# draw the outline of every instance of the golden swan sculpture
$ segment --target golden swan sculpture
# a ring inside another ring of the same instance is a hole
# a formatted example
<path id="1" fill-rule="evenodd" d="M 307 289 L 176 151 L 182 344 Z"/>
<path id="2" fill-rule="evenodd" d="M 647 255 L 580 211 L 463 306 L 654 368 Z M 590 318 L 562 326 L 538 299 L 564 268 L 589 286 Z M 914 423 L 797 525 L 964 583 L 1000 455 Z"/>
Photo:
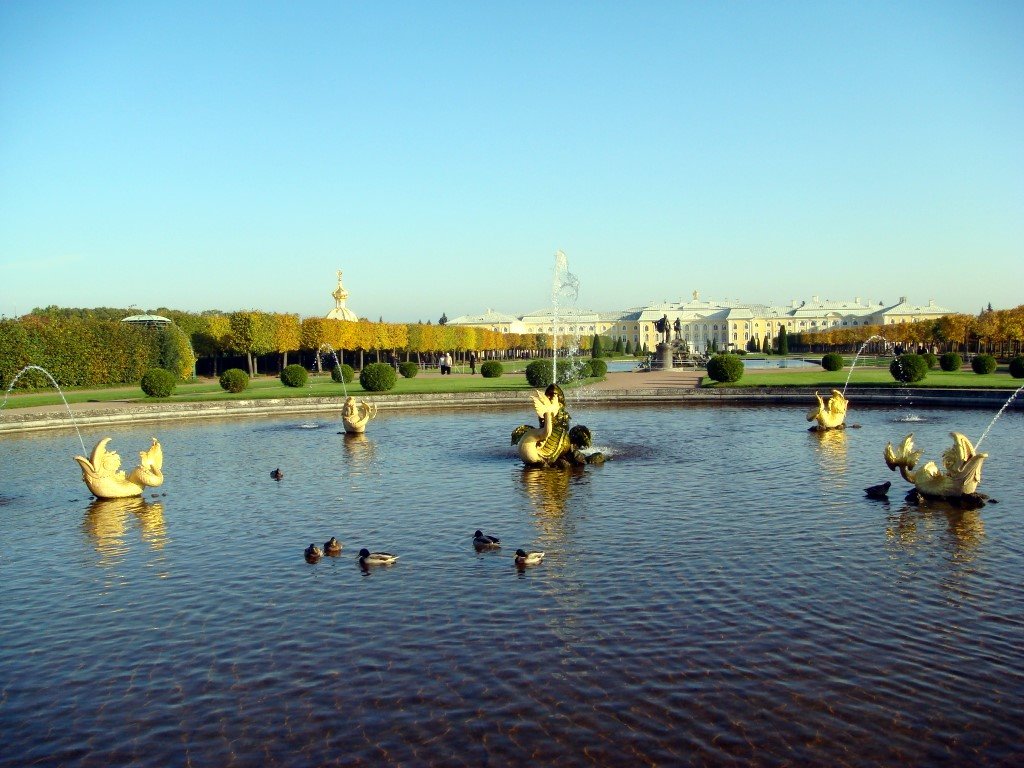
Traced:
<path id="1" fill-rule="evenodd" d="M 73 457 L 81 466 L 83 480 L 95 497 L 102 499 L 114 499 L 140 496 L 146 487 L 157 487 L 163 483 L 162 464 L 163 458 L 161 444 L 153 437 L 149 450 L 139 452 L 140 464 L 127 475 L 120 469 L 121 459 L 116 451 L 108 451 L 106 446 L 113 439 L 107 436 L 95 446 L 90 459 L 80 456 Z"/>
<path id="2" fill-rule="evenodd" d="M 818 406 L 807 413 L 807 421 L 817 421 L 817 426 L 810 429 L 825 430 L 839 428 L 843 426 L 848 407 L 848 402 L 840 391 L 833 389 L 832 394 L 827 403 L 823 399 L 818 392 L 814 392 L 818 402 Z"/>
<path id="3" fill-rule="evenodd" d="M 917 472 L 912 472 L 923 452 L 914 449 L 913 434 L 908 435 L 897 449 L 888 443 L 884 452 L 885 461 L 890 470 L 899 469 L 901 475 L 924 495 L 945 498 L 953 498 L 974 494 L 981 480 L 982 466 L 989 454 L 976 452 L 970 440 L 961 433 L 950 432 L 954 445 L 942 454 L 943 470 L 931 461 L 926 464 Z"/>
<path id="4" fill-rule="evenodd" d="M 342 419 L 345 431 L 349 434 L 360 434 L 365 433 L 367 423 L 377 415 L 377 406 L 364 401 L 356 401 L 354 397 L 348 396 L 342 408 Z"/>

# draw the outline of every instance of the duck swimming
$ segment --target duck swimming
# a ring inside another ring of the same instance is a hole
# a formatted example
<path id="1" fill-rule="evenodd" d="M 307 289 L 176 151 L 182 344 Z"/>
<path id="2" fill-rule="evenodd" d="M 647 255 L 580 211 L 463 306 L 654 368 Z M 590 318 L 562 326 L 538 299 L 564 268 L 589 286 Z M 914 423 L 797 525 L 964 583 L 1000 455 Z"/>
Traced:
<path id="1" fill-rule="evenodd" d="M 322 550 L 314 544 L 311 543 L 304 552 L 304 555 L 307 562 L 314 563 L 318 561 L 322 556 Z"/>
<path id="2" fill-rule="evenodd" d="M 395 562 L 399 556 L 384 552 L 371 552 L 364 548 L 359 551 L 359 563 L 366 566 L 377 565 L 389 565 Z"/>
<path id="3" fill-rule="evenodd" d="M 481 530 L 476 530 L 474 534 L 473 543 L 477 549 L 500 548 L 500 541 L 497 537 L 483 534 Z"/>
<path id="4" fill-rule="evenodd" d="M 545 552 L 530 552 L 528 553 L 522 549 L 517 549 L 515 555 L 515 561 L 516 565 L 535 565 L 541 563 L 545 555 Z"/>
<path id="5" fill-rule="evenodd" d="M 325 554 L 332 557 L 340 555 L 343 546 L 335 537 L 331 537 L 324 545 L 323 549 Z"/>
<path id="6" fill-rule="evenodd" d="M 276 470 L 271 471 L 270 475 L 272 479 L 279 481 L 283 478 L 283 474 L 279 468 L 274 469 Z"/>

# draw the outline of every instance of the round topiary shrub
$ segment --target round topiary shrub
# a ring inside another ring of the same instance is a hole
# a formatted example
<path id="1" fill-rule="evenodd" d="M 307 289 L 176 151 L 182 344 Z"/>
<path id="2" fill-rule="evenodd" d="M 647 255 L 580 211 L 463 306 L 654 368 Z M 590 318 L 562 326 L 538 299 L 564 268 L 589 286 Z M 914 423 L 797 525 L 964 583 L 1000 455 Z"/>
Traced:
<path id="1" fill-rule="evenodd" d="M 829 371 L 837 371 L 842 369 L 844 365 L 844 360 L 842 355 L 838 353 L 832 352 L 824 355 L 821 360 L 821 364 L 824 370 Z"/>
<path id="2" fill-rule="evenodd" d="M 397 376 L 393 367 L 385 363 L 370 363 L 363 368 L 359 376 L 359 382 L 364 390 L 377 392 L 391 390 L 397 382 Z"/>
<path id="3" fill-rule="evenodd" d="M 410 379 L 415 377 L 419 371 L 419 367 L 415 362 L 409 361 L 399 363 L 399 373 L 405 378 Z"/>
<path id="4" fill-rule="evenodd" d="M 545 387 L 552 383 L 553 373 L 553 369 L 551 361 L 545 359 L 533 361 L 527 365 L 525 372 L 528 383 L 532 386 L 537 387 Z"/>
<path id="5" fill-rule="evenodd" d="M 921 355 L 925 360 L 928 366 L 928 369 L 931 370 L 935 368 L 938 363 L 938 357 L 934 353 L 930 352 L 926 352 Z"/>
<path id="6" fill-rule="evenodd" d="M 499 361 L 491 360 L 483 363 L 480 368 L 481 376 L 485 378 L 497 378 L 502 376 L 503 372 L 503 366 Z"/>
<path id="7" fill-rule="evenodd" d="M 1024 356 L 1019 356 L 1012 358 L 1009 364 L 1009 372 L 1013 378 L 1024 378 Z"/>
<path id="8" fill-rule="evenodd" d="M 890 363 L 889 370 L 895 380 L 905 383 L 914 383 L 924 379 L 928 371 L 927 361 L 921 356 L 913 353 L 909 353 L 898 356 Z"/>
<path id="9" fill-rule="evenodd" d="M 280 379 L 283 384 L 288 387 L 299 388 L 306 385 L 308 378 L 308 373 L 302 365 L 296 364 L 285 366 L 281 372 Z"/>
<path id="10" fill-rule="evenodd" d="M 141 388 L 146 395 L 150 397 L 161 398 L 169 397 L 175 389 L 176 383 L 175 376 L 171 372 L 161 368 L 154 368 L 147 371 L 143 376 L 140 383 Z"/>
<path id="11" fill-rule="evenodd" d="M 231 393 L 239 393 L 243 391 L 247 388 L 249 381 L 249 376 L 244 370 L 237 368 L 232 368 L 224 371 L 219 378 L 220 386 L 225 390 Z"/>
<path id="12" fill-rule="evenodd" d="M 331 372 L 332 380 L 336 383 L 350 383 L 354 381 L 355 377 L 354 369 L 349 365 L 342 363 L 334 367 Z"/>
<path id="13" fill-rule="evenodd" d="M 580 379 L 584 379 L 593 377 L 593 373 L 592 360 L 588 360 L 581 363 L 581 364 L 574 368 L 573 373 L 575 374 L 575 378 Z"/>
<path id="14" fill-rule="evenodd" d="M 957 352 L 947 352 L 940 356 L 939 361 L 939 365 L 943 371 L 952 372 L 959 371 L 962 366 L 962 358 Z"/>
<path id="15" fill-rule="evenodd" d="M 742 360 L 739 356 L 732 354 L 717 354 L 708 361 L 707 367 L 708 375 L 717 382 L 734 382 L 739 380 L 742 376 L 744 372 L 744 365 Z"/>
<path id="16" fill-rule="evenodd" d="M 992 355 L 986 354 L 981 354 L 974 357 L 971 362 L 972 370 L 977 374 L 991 374 L 996 370 L 997 364 L 996 360 Z"/>
<path id="17" fill-rule="evenodd" d="M 607 372 L 607 363 L 602 359 L 593 359 L 590 361 L 591 373 L 592 376 L 598 378 L 602 378 L 606 376 Z"/>

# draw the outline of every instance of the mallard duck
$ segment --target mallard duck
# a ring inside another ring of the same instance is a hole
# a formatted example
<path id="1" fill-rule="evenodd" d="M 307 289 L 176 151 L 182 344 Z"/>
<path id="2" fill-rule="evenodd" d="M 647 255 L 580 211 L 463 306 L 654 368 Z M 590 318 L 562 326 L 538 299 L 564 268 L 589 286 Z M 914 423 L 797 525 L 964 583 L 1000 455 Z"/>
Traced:
<path id="1" fill-rule="evenodd" d="M 324 545 L 323 550 L 326 555 L 334 557 L 340 555 L 343 545 L 335 537 L 331 537 Z"/>
<path id="2" fill-rule="evenodd" d="M 312 542 L 304 552 L 305 559 L 309 562 L 317 562 L 322 556 L 322 550 L 314 544 Z"/>
<path id="3" fill-rule="evenodd" d="M 545 555 L 545 552 L 530 552 L 528 553 L 522 549 L 517 549 L 515 555 L 515 563 L 518 565 L 533 565 L 541 563 Z"/>
<path id="4" fill-rule="evenodd" d="M 283 474 L 279 468 L 274 469 L 276 470 L 271 471 L 270 475 L 272 479 L 279 481 L 283 478 Z"/>
<path id="5" fill-rule="evenodd" d="M 364 548 L 359 551 L 359 561 L 361 565 L 389 565 L 395 562 L 399 556 L 384 552 L 371 552 Z"/>
<path id="6" fill-rule="evenodd" d="M 473 543 L 475 547 L 479 549 L 494 548 L 500 548 L 500 541 L 497 537 L 483 534 L 481 530 L 476 530 L 474 534 Z"/>

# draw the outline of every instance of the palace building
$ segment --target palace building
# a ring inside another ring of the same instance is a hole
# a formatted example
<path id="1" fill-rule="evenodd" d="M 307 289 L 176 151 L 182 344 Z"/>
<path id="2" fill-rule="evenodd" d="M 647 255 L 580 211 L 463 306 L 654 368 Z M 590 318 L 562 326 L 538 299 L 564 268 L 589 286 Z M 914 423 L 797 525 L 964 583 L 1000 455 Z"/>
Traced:
<path id="1" fill-rule="evenodd" d="M 590 336 L 596 334 L 653 348 L 660 338 L 654 323 L 665 317 L 674 329 L 673 336 L 683 339 L 691 349 L 702 351 L 713 344 L 721 350 L 746 348 L 752 338 L 760 342 L 766 337 L 772 340 L 784 326 L 788 334 L 815 332 L 837 327 L 890 325 L 935 319 L 954 312 L 930 300 L 927 305 L 912 305 L 905 296 L 890 305 L 882 301 L 821 299 L 815 295 L 808 301 L 793 300 L 788 306 L 776 306 L 730 300 L 701 299 L 698 292 L 694 290 L 691 300 L 656 304 L 619 312 L 597 312 L 577 309 L 542 309 L 517 317 L 488 310 L 484 315 L 455 317 L 449 324 L 482 327 L 505 333 L 537 333 L 573 336 Z"/>

